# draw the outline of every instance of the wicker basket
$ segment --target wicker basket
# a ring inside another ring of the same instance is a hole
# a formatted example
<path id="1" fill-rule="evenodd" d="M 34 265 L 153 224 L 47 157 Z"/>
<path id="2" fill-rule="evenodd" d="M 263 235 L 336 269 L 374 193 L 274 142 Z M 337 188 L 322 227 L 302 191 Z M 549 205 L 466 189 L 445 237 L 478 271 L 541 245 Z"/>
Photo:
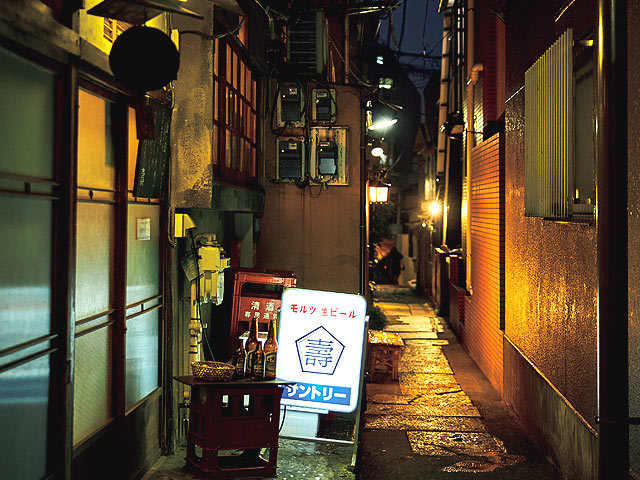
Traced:
<path id="1" fill-rule="evenodd" d="M 219 382 L 223 382 L 231 380 L 235 369 L 234 366 L 228 363 L 208 361 L 198 361 L 191 364 L 193 376 L 199 379 Z"/>

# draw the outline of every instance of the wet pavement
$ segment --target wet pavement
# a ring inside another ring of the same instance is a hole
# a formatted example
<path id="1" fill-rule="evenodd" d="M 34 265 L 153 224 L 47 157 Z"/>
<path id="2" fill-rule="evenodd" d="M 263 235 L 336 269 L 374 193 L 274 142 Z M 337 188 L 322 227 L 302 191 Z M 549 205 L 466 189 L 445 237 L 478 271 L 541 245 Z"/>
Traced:
<path id="1" fill-rule="evenodd" d="M 361 454 L 358 477 L 364 480 L 385 480 L 399 478 L 404 480 L 481 478 L 504 479 L 562 479 L 556 469 L 537 453 L 521 429 L 512 413 L 459 344 L 444 319 L 437 317 L 429 304 L 412 294 L 407 287 L 379 286 L 375 294 L 376 304 L 386 315 L 389 322 L 385 330 L 399 333 L 406 346 L 399 361 L 397 381 L 376 379 L 367 385 L 367 405 L 364 428 L 361 437 Z"/>
<path id="2" fill-rule="evenodd" d="M 460 345 L 444 320 L 436 316 L 430 305 L 406 288 L 380 285 L 375 292 L 375 303 L 387 316 L 389 323 L 385 330 L 398 333 L 406 344 L 398 364 L 398 380 L 376 378 L 366 385 L 367 406 L 363 416 L 358 466 L 355 473 L 350 470 L 353 446 L 311 442 L 279 438 L 278 478 L 296 480 L 344 479 L 349 480 L 423 480 L 481 478 L 502 479 L 551 480 L 562 479 L 555 468 L 539 455 L 522 431 L 515 417 Z M 180 447 L 175 455 L 164 457 L 144 476 L 142 480 L 188 480 L 201 478 L 184 469 L 185 449 Z M 353 432 L 353 417 L 324 424 L 319 436 L 349 439 Z"/>

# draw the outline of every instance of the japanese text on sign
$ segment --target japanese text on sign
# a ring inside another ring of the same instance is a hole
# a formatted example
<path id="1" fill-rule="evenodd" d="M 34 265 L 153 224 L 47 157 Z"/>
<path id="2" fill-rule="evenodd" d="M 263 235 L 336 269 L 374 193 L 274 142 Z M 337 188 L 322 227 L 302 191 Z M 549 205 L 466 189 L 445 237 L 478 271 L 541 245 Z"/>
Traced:
<path id="1" fill-rule="evenodd" d="M 319 327 L 296 340 L 296 346 L 302 372 L 310 372 L 331 375 L 334 373 L 344 349 L 344 345 L 324 327 Z"/>
<path id="2" fill-rule="evenodd" d="M 291 304 L 289 307 L 294 314 L 298 314 L 317 315 L 323 317 L 330 317 L 337 318 L 341 317 L 348 318 L 356 318 L 356 314 L 355 310 L 348 310 L 330 306 L 319 305 Z"/>
<path id="3" fill-rule="evenodd" d="M 324 385 L 301 383 L 297 383 L 292 385 L 287 385 L 282 396 L 283 399 L 302 400 L 320 403 L 324 403 L 329 402 L 341 405 L 349 405 L 351 398 L 351 389 L 347 387 L 343 387 Z"/>
<path id="4" fill-rule="evenodd" d="M 267 321 L 273 319 L 277 319 L 277 312 L 280 306 L 280 299 L 275 299 L 265 300 L 261 299 L 257 299 L 254 297 L 241 297 L 239 307 L 240 316 L 246 320 L 255 319 Z"/>

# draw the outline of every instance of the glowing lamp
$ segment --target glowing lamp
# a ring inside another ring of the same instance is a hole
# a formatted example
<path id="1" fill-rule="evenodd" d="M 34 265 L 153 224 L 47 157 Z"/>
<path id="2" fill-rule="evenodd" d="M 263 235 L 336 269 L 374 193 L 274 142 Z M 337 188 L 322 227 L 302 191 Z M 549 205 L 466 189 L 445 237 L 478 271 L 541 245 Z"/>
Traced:
<path id="1" fill-rule="evenodd" d="M 389 127 L 397 123 L 397 118 L 381 118 L 381 119 L 372 124 L 367 128 L 370 130 L 381 130 Z"/>
<path id="2" fill-rule="evenodd" d="M 434 217 L 439 215 L 441 212 L 441 206 L 439 202 L 435 201 L 434 200 L 429 207 L 430 214 Z"/>
<path id="3" fill-rule="evenodd" d="M 369 185 L 369 201 L 372 203 L 388 203 L 388 197 L 389 185 L 380 181 L 373 185 Z"/>
<path id="4" fill-rule="evenodd" d="M 383 155 L 384 153 L 384 152 L 383 148 L 379 146 L 376 146 L 371 149 L 371 155 L 375 157 L 379 157 Z"/>

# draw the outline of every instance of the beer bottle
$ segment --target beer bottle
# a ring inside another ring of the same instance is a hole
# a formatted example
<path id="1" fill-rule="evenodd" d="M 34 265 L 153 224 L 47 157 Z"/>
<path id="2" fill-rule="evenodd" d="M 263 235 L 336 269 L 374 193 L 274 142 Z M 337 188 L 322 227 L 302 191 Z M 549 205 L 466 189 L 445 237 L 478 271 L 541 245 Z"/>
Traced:
<path id="1" fill-rule="evenodd" d="M 245 343 L 246 361 L 245 376 L 252 377 L 254 372 L 253 371 L 257 352 L 259 343 L 257 334 L 258 328 L 258 322 L 257 318 L 253 318 L 251 325 L 249 335 Z"/>
<path id="2" fill-rule="evenodd" d="M 245 353 L 243 343 L 240 339 L 238 348 L 234 356 L 234 364 L 235 368 L 234 375 L 237 378 L 243 378 L 245 375 Z"/>
<path id="3" fill-rule="evenodd" d="M 276 377 L 276 359 L 278 347 L 276 336 L 276 330 L 275 321 L 273 318 L 270 320 L 267 338 L 264 345 L 265 367 L 265 378 L 272 379 Z"/>
<path id="4" fill-rule="evenodd" d="M 263 380 L 265 371 L 264 368 L 264 353 L 262 348 L 262 344 L 258 341 L 258 348 L 256 353 L 254 366 L 253 371 L 253 380 Z"/>

